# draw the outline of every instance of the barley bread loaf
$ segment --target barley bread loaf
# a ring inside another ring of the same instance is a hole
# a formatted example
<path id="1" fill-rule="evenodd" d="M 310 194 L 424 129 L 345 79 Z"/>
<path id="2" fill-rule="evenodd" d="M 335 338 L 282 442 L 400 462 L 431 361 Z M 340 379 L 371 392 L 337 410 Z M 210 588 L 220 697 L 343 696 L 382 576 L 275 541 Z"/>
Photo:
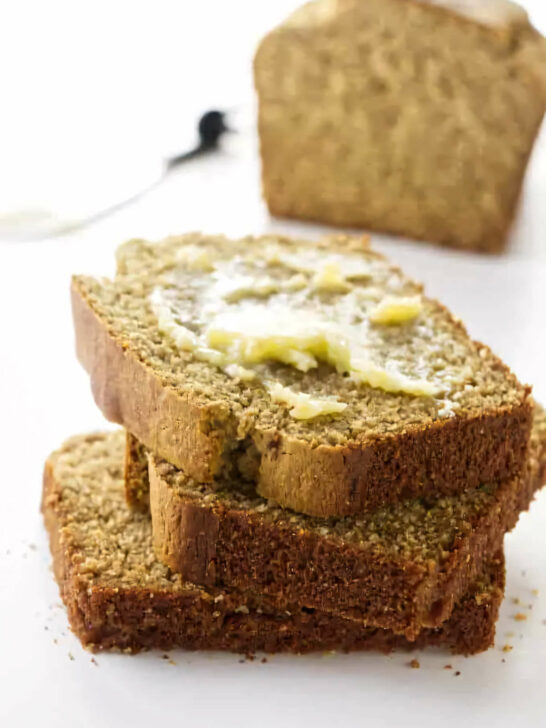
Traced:
<path id="1" fill-rule="evenodd" d="M 223 237 L 191 234 L 154 244 L 136 240 L 119 247 L 116 279 L 73 278 L 72 299 L 78 357 L 89 373 L 95 400 L 107 418 L 124 426 L 150 449 L 200 482 L 221 485 L 240 476 L 257 484 L 258 493 L 294 510 L 320 516 L 339 516 L 356 513 L 407 497 L 448 494 L 519 475 L 524 465 L 533 412 L 528 391 L 487 347 L 471 340 L 462 324 L 382 256 L 370 250 L 366 240 L 337 236 L 315 243 L 271 236 L 230 241 Z"/>
<path id="2" fill-rule="evenodd" d="M 530 24 L 523 8 L 503 0 L 318 0 L 305 4 L 261 42 L 253 65 L 259 105 L 258 121 L 262 167 L 263 194 L 272 215 L 313 220 L 339 226 L 361 227 L 478 251 L 501 252 L 515 214 L 527 163 L 544 113 L 546 101 L 546 41 Z"/>
<path id="3" fill-rule="evenodd" d="M 183 581 L 153 556 L 150 516 L 133 512 L 124 504 L 122 476 L 123 433 L 115 432 L 76 437 L 64 444 L 46 463 L 42 509 L 49 534 L 55 574 L 73 631 L 85 646 L 93 650 L 121 649 L 130 652 L 152 648 L 212 649 L 248 653 L 256 651 L 297 653 L 330 650 L 378 650 L 387 652 L 395 648 L 442 646 L 458 653 L 470 654 L 487 649 L 493 643 L 496 619 L 504 588 L 504 559 L 502 551 L 489 561 L 485 570 L 455 609 L 450 620 L 437 629 L 424 630 L 412 644 L 388 630 L 368 629 L 357 623 L 312 610 L 296 607 L 290 610 L 276 611 L 266 596 L 223 590 L 206 590 Z"/>
<path id="4" fill-rule="evenodd" d="M 150 502 L 155 553 L 159 560 L 194 583 L 225 588 L 250 589 L 268 595 L 280 609 L 293 602 L 403 634 L 413 640 L 423 627 L 436 627 L 449 618 L 457 603 L 502 544 L 504 533 L 515 526 L 520 512 L 527 509 L 535 493 L 546 481 L 546 418 L 542 410 L 537 416 L 526 476 L 499 484 L 485 484 L 478 489 L 436 499 L 420 498 L 380 508 L 373 512 L 339 519 L 313 518 L 282 509 L 258 496 L 242 482 L 234 489 L 215 491 L 206 485 L 196 483 L 168 463 L 149 454 Z"/>

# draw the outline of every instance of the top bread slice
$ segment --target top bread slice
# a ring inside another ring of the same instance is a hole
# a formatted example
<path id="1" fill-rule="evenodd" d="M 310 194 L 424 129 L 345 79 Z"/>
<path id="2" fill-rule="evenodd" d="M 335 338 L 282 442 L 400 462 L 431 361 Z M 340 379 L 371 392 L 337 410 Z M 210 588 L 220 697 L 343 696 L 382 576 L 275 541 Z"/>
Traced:
<path id="1" fill-rule="evenodd" d="M 124 426 L 148 448 L 198 481 L 222 484 L 239 476 L 256 483 L 258 493 L 294 510 L 317 516 L 345 516 L 411 496 L 448 494 L 513 477 L 523 470 L 533 414 L 528 387 L 523 386 L 487 347 L 470 339 L 463 325 L 439 303 L 424 296 L 421 288 L 360 240 L 337 236 L 315 243 L 270 236 L 231 241 L 223 237 L 191 234 L 154 244 L 133 240 L 118 249 L 118 274 L 114 280 L 78 276 L 73 279 L 72 299 L 78 357 L 90 374 L 94 398 L 106 417 Z M 226 332 L 214 317 L 218 306 L 240 325 L 249 309 L 255 317 L 239 335 L 238 363 L 224 357 L 224 352 L 187 341 L 201 338 L 212 314 L 220 341 Z M 268 330 L 280 326 L 287 334 L 268 338 Z M 339 337 L 335 315 L 345 327 Z M 220 289 L 209 288 L 212 276 Z"/>
<path id="2" fill-rule="evenodd" d="M 503 248 L 516 211 L 526 165 L 544 114 L 546 99 L 546 43 L 518 5 L 503 0 L 320 0 L 305 4 L 265 37 L 257 52 L 254 68 L 259 105 L 258 121 L 264 198 L 273 215 L 315 220 L 338 226 L 361 227 L 483 252 L 499 252 Z"/>

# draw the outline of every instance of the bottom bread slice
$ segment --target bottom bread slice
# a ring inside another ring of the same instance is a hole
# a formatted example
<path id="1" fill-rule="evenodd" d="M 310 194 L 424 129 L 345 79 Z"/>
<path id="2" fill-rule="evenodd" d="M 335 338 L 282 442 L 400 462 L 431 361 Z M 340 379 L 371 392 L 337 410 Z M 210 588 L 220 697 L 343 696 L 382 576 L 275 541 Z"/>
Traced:
<path id="1" fill-rule="evenodd" d="M 413 643 L 386 629 L 366 628 L 358 623 L 315 610 L 298 607 L 276 610 L 269 598 L 253 593 L 214 589 L 206 590 L 182 581 L 181 577 L 156 560 L 153 550 L 151 521 L 147 514 L 135 512 L 126 505 L 123 490 L 123 466 L 124 432 L 73 437 L 48 459 L 45 466 L 42 508 L 52 550 L 54 570 L 73 630 L 85 646 L 96 650 L 117 648 L 129 651 L 152 648 L 167 649 L 174 648 L 227 650 L 235 652 L 289 652 L 375 650 L 387 652 L 395 648 L 443 646 L 457 653 L 472 654 L 486 649 L 493 644 L 496 620 L 504 589 L 504 559 L 502 551 L 489 561 L 483 574 L 454 609 L 450 619 L 437 628 L 423 630 Z"/>

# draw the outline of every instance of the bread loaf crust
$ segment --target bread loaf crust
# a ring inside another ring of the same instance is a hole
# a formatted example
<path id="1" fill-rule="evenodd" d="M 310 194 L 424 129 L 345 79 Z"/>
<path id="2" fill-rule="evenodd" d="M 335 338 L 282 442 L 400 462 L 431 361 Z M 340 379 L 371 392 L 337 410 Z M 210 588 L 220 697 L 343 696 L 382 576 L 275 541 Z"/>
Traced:
<path id="1" fill-rule="evenodd" d="M 256 438 L 257 448 L 261 455 L 257 490 L 260 494 L 296 511 L 318 516 L 351 515 L 411 497 L 438 497 L 477 487 L 480 483 L 503 480 L 518 472 L 525 457 L 533 408 L 526 402 L 519 407 L 471 418 L 455 418 L 438 422 L 427 428 L 414 427 L 399 435 L 388 434 L 364 447 L 333 447 L 319 446 L 309 452 L 308 443 L 281 437 L 276 433 L 259 433 Z"/>
<path id="2" fill-rule="evenodd" d="M 375 650 L 386 652 L 396 649 L 422 648 L 431 645 L 444 647 L 456 653 L 470 654 L 487 649 L 493 644 L 497 616 L 504 589 L 504 558 L 501 550 L 488 564 L 486 574 L 455 608 L 450 620 L 436 630 L 424 630 L 413 643 L 387 630 L 368 629 L 355 622 L 312 610 L 293 609 L 291 613 L 275 611 L 270 601 L 263 596 L 225 591 L 206 592 L 197 588 L 167 589 L 158 584 L 143 583 L 140 587 L 130 587 L 123 583 L 102 585 L 99 578 L 83 567 L 77 532 L 71 532 L 73 515 L 63 496 L 63 490 L 68 484 L 61 479 L 56 465 L 64 450 L 50 456 L 44 470 L 42 510 L 49 537 L 55 575 L 72 629 L 84 646 L 94 651 L 116 649 L 131 652 L 153 648 L 165 650 L 172 648 L 226 650 L 247 654 L 257 651 L 298 653 L 329 650 Z M 65 446 L 64 452 L 73 451 L 75 443 L 86 441 L 83 435 Z M 118 436 L 114 434 L 98 436 L 108 440 Z M 87 462 L 81 461 L 82 468 L 88 468 Z M 101 470 L 101 480 L 108 476 Z M 119 497 L 123 485 L 119 482 Z"/>
<path id="3" fill-rule="evenodd" d="M 264 38 L 255 57 L 254 70 L 257 94 L 263 193 L 270 212 L 276 216 L 311 220 L 338 226 L 358 227 L 486 253 L 502 252 L 517 210 L 527 163 L 544 114 L 546 102 L 546 42 L 524 17 L 510 22 L 488 25 L 464 16 L 452 8 L 412 0 L 358 3 L 347 0 L 335 3 L 323 1 L 308 4 Z"/>
<path id="4" fill-rule="evenodd" d="M 153 368 L 139 359 L 128 343 L 111 332 L 87 299 L 85 289 L 76 277 L 72 284 L 72 303 L 78 358 L 90 375 L 92 391 L 97 404 L 108 419 L 124 426 L 152 451 L 201 482 L 213 483 L 233 474 L 243 446 L 257 459 L 257 489 L 260 494 L 290 508 L 315 516 L 342 516 L 356 513 L 411 496 L 449 494 L 476 487 L 481 483 L 503 480 L 517 475 L 523 469 L 531 425 L 532 407 L 528 387 L 521 387 L 518 404 L 475 416 L 455 417 L 420 426 L 408 427 L 403 434 L 386 434 L 345 445 L 316 445 L 312 442 L 297 439 L 278 431 L 252 430 L 243 441 L 238 440 L 236 415 L 222 402 L 202 404 L 191 392 L 165 386 Z"/>
<path id="5" fill-rule="evenodd" d="M 198 479 L 208 483 L 220 469 L 225 442 L 231 424 L 222 406 L 202 407 L 195 403 L 190 395 L 164 386 L 153 370 L 140 361 L 123 341 L 111 336 L 106 325 L 87 303 L 75 280 L 72 285 L 71 296 L 76 338 L 76 352 L 79 360 L 90 374 L 92 393 L 97 404 L 107 419 L 123 425 L 153 451 L 174 456 L 174 461 L 187 461 Z"/>

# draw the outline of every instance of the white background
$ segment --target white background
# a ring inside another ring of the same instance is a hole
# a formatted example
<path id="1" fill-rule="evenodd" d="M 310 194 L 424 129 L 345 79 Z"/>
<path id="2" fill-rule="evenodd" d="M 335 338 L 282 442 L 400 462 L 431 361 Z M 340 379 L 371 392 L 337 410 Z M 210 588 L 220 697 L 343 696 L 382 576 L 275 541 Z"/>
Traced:
<path id="1" fill-rule="evenodd" d="M 18 202 L 45 198 L 54 190 L 58 199 L 97 199 L 144 179 L 162 157 L 191 144 L 195 118 L 208 107 L 236 108 L 239 133 L 227 140 L 221 153 L 183 168 L 142 202 L 83 232 L 38 243 L 0 243 L 0 444 L 2 459 L 0 525 L 0 724 L 7 726 L 147 726 L 153 723 L 194 726 L 331 725 L 512 725 L 520 720 L 536 726 L 546 723 L 543 682 L 546 656 L 546 493 L 541 496 L 507 541 L 508 589 L 498 628 L 497 646 L 484 655 L 468 659 L 433 652 L 419 655 L 420 670 L 409 669 L 407 655 L 277 657 L 240 664 L 238 656 L 172 652 L 173 664 L 154 653 L 135 657 L 98 655 L 95 664 L 70 633 L 49 568 L 49 556 L 38 510 L 43 459 L 72 433 L 106 426 L 91 399 L 88 380 L 74 359 L 68 292 L 69 275 L 74 272 L 111 272 L 115 245 L 133 235 L 152 237 L 194 229 L 234 234 L 272 230 L 318 235 L 319 228 L 270 220 L 261 201 L 252 114 L 251 57 L 259 36 L 285 15 L 294 2 L 96 2 L 3 3 L 0 12 L 0 212 Z M 377 247 L 387 252 L 463 318 L 473 335 L 487 341 L 545 401 L 546 229 L 546 143 L 544 132 L 531 161 L 523 203 L 508 255 L 494 259 L 446 252 L 426 245 L 376 237 Z M 545 7 L 539 0 L 525 3 L 543 32 L 546 28 Z M 523 623 L 512 618 L 519 610 L 529 615 Z"/>

